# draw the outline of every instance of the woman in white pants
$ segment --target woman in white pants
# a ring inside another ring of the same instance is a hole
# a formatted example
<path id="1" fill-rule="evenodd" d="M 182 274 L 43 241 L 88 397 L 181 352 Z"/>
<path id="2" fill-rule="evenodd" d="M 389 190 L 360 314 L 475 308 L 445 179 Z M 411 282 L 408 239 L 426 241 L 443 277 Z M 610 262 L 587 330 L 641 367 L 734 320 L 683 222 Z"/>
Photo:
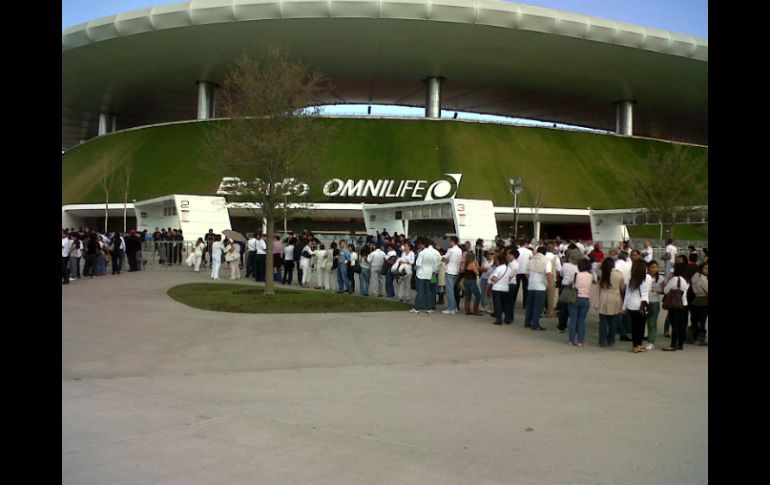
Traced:
<path id="1" fill-rule="evenodd" d="M 397 295 L 400 301 L 405 302 L 409 301 L 411 290 L 412 267 L 415 261 L 415 256 L 410 243 L 404 243 L 403 251 L 401 256 L 394 265 L 393 271 L 397 277 L 398 285 Z"/>
<path id="2" fill-rule="evenodd" d="M 220 270 L 221 262 L 223 251 L 223 246 L 221 240 L 221 236 L 217 235 L 216 234 L 214 242 L 212 245 L 212 267 L 211 278 L 214 280 L 219 280 L 220 278 L 219 274 Z"/>
<path id="3" fill-rule="evenodd" d="M 326 268 L 327 252 L 325 249 L 325 245 L 321 244 L 318 250 L 314 251 L 315 259 L 315 264 L 317 275 L 316 289 L 329 289 L 325 287 L 328 286 L 328 274 Z"/>
<path id="4" fill-rule="evenodd" d="M 240 246 L 232 241 L 231 241 L 228 247 L 226 256 L 226 260 L 230 268 L 230 280 L 235 280 L 240 279 L 240 270 L 239 266 L 240 262 Z"/>
<path id="5" fill-rule="evenodd" d="M 313 255 L 313 245 L 312 240 L 308 245 L 304 246 L 301 254 L 300 263 L 300 267 L 303 273 L 302 276 L 301 286 L 305 288 L 309 288 L 309 283 L 311 271 L 310 266 L 310 262 Z"/>
<path id="6" fill-rule="evenodd" d="M 206 246 L 203 238 L 199 238 L 196 243 L 194 249 L 194 268 L 195 272 L 199 272 L 203 254 L 205 250 Z"/>

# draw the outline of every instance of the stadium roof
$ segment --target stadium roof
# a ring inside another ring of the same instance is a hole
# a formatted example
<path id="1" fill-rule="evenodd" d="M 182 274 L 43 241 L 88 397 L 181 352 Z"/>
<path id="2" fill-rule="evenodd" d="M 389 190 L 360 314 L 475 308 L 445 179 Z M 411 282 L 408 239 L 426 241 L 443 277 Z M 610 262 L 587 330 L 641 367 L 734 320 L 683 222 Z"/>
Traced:
<path id="1" fill-rule="evenodd" d="M 330 76 L 335 86 L 330 103 L 362 103 L 425 106 L 425 79 L 436 75 L 445 78 L 442 88 L 442 109 L 527 118 L 615 131 L 615 102 L 634 100 L 634 135 L 708 144 L 708 44 L 706 39 L 573 13 L 490 0 L 194 0 L 190 2 L 143 9 L 90 21 L 62 31 L 62 143 L 66 148 L 97 134 L 99 113 L 115 113 L 119 128 L 197 118 L 197 81 L 219 82 L 230 64 L 244 51 L 259 59 L 270 43 L 287 47 L 292 56 Z"/>

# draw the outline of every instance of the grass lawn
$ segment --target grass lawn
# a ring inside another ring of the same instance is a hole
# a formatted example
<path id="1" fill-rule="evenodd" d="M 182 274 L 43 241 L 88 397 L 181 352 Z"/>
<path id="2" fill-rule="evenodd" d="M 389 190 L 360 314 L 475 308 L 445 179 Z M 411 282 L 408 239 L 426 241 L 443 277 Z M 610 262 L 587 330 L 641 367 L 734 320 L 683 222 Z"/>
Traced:
<path id="1" fill-rule="evenodd" d="M 175 300 L 192 307 L 207 310 L 238 313 L 319 313 L 405 311 L 413 307 L 410 304 L 385 300 L 381 298 L 371 298 L 325 291 L 304 291 L 275 288 L 276 295 L 269 297 L 263 296 L 263 288 L 251 285 L 206 283 L 194 283 L 175 286 L 166 293 Z"/>

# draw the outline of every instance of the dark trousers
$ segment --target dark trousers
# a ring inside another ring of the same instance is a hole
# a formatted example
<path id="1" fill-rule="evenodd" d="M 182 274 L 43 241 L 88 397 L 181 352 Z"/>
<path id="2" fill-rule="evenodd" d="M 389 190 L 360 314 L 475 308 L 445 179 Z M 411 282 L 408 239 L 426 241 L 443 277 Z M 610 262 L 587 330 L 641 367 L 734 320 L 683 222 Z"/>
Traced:
<path id="1" fill-rule="evenodd" d="M 689 305 L 690 310 L 694 316 L 693 327 L 693 340 L 696 340 L 700 337 L 705 338 L 706 332 L 705 326 L 708 316 L 708 305 L 701 306 Z"/>
<path id="2" fill-rule="evenodd" d="M 256 251 L 248 251 L 247 261 L 246 266 L 246 278 L 251 277 L 256 271 Z"/>
<path id="3" fill-rule="evenodd" d="M 394 277 L 392 272 L 389 268 L 386 274 L 386 296 L 391 298 L 395 297 L 394 281 Z"/>
<path id="4" fill-rule="evenodd" d="M 350 282 L 351 291 L 355 293 L 355 272 L 353 271 L 353 267 L 350 265 L 348 265 L 348 278 Z"/>
<path id="5" fill-rule="evenodd" d="M 557 303 L 557 307 L 559 312 L 558 324 L 557 328 L 561 331 L 566 329 L 568 324 L 569 316 L 568 309 L 568 305 L 563 303 Z M 559 295 L 560 297 L 565 288 L 568 288 L 568 286 L 559 286 Z M 615 329 L 613 328 L 612 332 L 613 338 L 615 333 Z"/>
<path id="6" fill-rule="evenodd" d="M 432 279 L 429 287 L 430 295 L 429 304 L 430 302 L 430 310 L 436 310 L 437 287 L 438 287 L 437 283 L 432 283 Z"/>
<path id="7" fill-rule="evenodd" d="M 282 280 L 283 284 L 287 284 L 291 285 L 293 276 L 294 264 L 294 260 L 288 260 L 284 262 L 284 271 Z"/>
<path id="8" fill-rule="evenodd" d="M 646 323 L 646 318 L 638 311 L 633 310 L 629 310 L 628 313 L 631 321 L 632 331 L 632 344 L 635 348 L 641 346 L 643 341 Z"/>
<path id="9" fill-rule="evenodd" d="M 493 290 L 492 295 L 493 305 L 494 309 L 495 323 L 498 324 L 503 324 L 502 319 L 504 311 L 505 313 L 506 323 L 509 323 L 508 319 L 510 316 L 510 321 L 514 320 L 513 319 L 513 314 L 508 314 L 506 308 L 510 299 L 509 292 L 503 291 L 497 291 Z"/>
<path id="10" fill-rule="evenodd" d="M 70 272 L 69 268 L 70 264 L 70 256 L 62 256 L 62 269 L 61 267 L 62 274 L 62 284 L 69 284 Z"/>
<path id="11" fill-rule="evenodd" d="M 521 287 L 523 293 L 522 308 L 526 308 L 528 292 L 528 275 L 524 273 L 520 274 L 517 274 L 516 278 L 517 284 L 517 290 L 514 294 L 513 304 L 515 304 L 518 292 L 518 288 Z"/>
<path id="12" fill-rule="evenodd" d="M 96 273 L 96 269 L 97 256 L 93 254 L 87 254 L 85 257 L 85 262 L 83 272 L 83 276 L 89 276 L 93 277 Z"/>
<path id="13" fill-rule="evenodd" d="M 512 322 L 514 318 L 514 312 L 516 296 L 518 291 L 518 285 L 514 284 L 509 284 L 509 290 L 504 300 L 504 304 L 503 311 L 505 315 L 504 323 L 508 324 Z"/>
<path id="14" fill-rule="evenodd" d="M 294 261 L 292 266 L 296 266 L 297 270 L 297 280 L 299 285 L 301 285 L 303 273 L 303 271 L 298 263 L 298 261 Z"/>
<path id="15" fill-rule="evenodd" d="M 118 249 L 113 251 L 112 256 L 112 274 L 120 274 L 122 266 L 122 251 Z"/>
<path id="16" fill-rule="evenodd" d="M 265 282 L 266 260 L 266 254 L 256 254 L 256 261 L 255 278 L 257 282 Z"/>
<path id="17" fill-rule="evenodd" d="M 670 347 L 682 348 L 684 344 L 686 336 L 687 318 L 688 310 L 686 306 L 684 309 L 678 310 L 669 310 L 669 314 L 671 317 L 671 324 L 672 330 Z"/>
<path id="18" fill-rule="evenodd" d="M 128 260 L 129 264 L 129 271 L 136 271 L 137 269 L 136 252 L 132 250 L 128 250 L 127 253 Z"/>

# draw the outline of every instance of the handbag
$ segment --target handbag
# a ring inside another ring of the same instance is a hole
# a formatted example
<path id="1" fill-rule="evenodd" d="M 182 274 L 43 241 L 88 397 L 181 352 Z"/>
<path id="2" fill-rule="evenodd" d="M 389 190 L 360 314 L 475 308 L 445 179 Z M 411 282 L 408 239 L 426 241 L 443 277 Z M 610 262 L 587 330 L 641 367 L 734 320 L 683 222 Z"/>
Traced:
<path id="1" fill-rule="evenodd" d="M 677 289 L 671 291 L 663 297 L 661 305 L 663 309 L 671 311 L 672 310 L 681 310 L 685 307 L 682 302 L 681 277 L 677 277 Z"/>
<path id="2" fill-rule="evenodd" d="M 639 312 L 642 316 L 646 318 L 650 315 L 651 311 L 650 309 L 649 302 L 642 300 L 640 305 Z M 638 287 L 639 294 L 640 292 L 640 297 L 642 297 L 641 289 L 639 288 Z"/>
<path id="3" fill-rule="evenodd" d="M 576 282 L 577 273 L 576 272 L 572 285 L 564 289 L 558 299 L 558 303 L 567 304 L 577 304 L 577 289 L 573 286 Z"/>

